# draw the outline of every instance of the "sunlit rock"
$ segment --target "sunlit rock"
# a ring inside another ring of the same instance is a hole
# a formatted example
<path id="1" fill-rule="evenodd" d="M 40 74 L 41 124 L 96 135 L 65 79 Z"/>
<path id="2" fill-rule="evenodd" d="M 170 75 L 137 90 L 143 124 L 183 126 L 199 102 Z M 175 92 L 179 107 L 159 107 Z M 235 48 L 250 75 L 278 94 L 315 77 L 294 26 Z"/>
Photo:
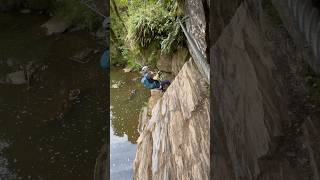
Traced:
<path id="1" fill-rule="evenodd" d="M 151 118 L 143 119 L 140 123 L 141 133 L 137 143 L 137 152 L 134 164 L 134 179 L 139 180 L 147 180 L 152 179 L 156 180 L 171 179 L 199 179 L 204 180 L 209 179 L 209 124 L 209 113 L 208 88 L 201 83 L 203 80 L 201 76 L 192 61 L 190 60 L 184 66 L 162 97 L 160 91 L 151 91 L 151 98 L 154 100 L 149 100 L 149 108 L 152 108 Z M 146 114 L 144 109 L 141 114 Z"/>

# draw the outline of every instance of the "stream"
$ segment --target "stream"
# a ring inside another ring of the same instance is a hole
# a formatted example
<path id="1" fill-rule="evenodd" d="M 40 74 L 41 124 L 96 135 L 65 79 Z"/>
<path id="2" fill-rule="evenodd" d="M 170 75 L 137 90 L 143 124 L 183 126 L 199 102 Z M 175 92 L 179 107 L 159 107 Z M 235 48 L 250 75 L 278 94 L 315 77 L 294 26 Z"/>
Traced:
<path id="1" fill-rule="evenodd" d="M 49 37 L 45 35 L 45 30 L 39 26 L 47 21 L 48 17 L 35 14 L 0 13 L 0 77 L 1 81 L 0 86 L 0 180 L 28 179 L 37 180 L 70 180 L 74 179 L 93 180 L 95 161 L 102 146 L 106 141 L 106 127 L 108 116 L 108 96 L 109 86 L 106 73 L 102 71 L 99 65 L 99 60 L 104 48 L 87 33 L 79 31 L 66 33 Z M 38 67 L 34 79 L 30 85 L 25 84 L 17 85 L 3 82 L 7 74 L 18 71 L 29 65 Z M 83 64 L 69 60 L 72 56 L 88 48 L 97 52 L 91 54 L 88 63 Z"/>
<path id="2" fill-rule="evenodd" d="M 124 73 L 122 69 L 112 67 L 110 73 L 110 85 L 111 89 L 110 94 L 111 99 L 110 116 L 110 176 L 111 180 L 129 180 L 133 178 L 133 163 L 136 151 L 136 141 L 139 137 L 138 128 L 138 123 L 140 110 L 147 100 L 150 95 L 150 91 L 146 89 L 141 85 L 138 73 L 131 72 L 129 73 Z"/>

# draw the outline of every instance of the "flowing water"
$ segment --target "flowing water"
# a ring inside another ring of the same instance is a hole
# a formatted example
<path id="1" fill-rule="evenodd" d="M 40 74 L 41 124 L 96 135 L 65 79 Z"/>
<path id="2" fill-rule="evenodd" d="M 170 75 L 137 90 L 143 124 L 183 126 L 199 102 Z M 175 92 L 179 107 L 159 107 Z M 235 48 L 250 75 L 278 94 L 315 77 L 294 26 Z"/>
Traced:
<path id="1" fill-rule="evenodd" d="M 106 129 L 109 107 L 107 107 L 109 86 L 106 74 L 99 68 L 99 60 L 103 48 L 89 34 L 82 32 L 73 32 L 47 37 L 40 25 L 47 21 L 49 17 L 32 14 L 25 15 L 0 13 L 0 79 L 9 73 L 17 71 L 30 62 L 41 65 L 41 69 L 37 74 L 38 80 L 32 83 L 30 88 L 26 85 L 0 84 L 0 180 L 16 179 L 49 180 L 71 180 L 75 179 L 88 180 L 93 180 L 95 161 L 102 146 L 106 140 Z M 99 53 L 92 55 L 89 63 L 82 64 L 69 60 L 70 56 L 87 48 L 100 49 Z M 74 100 L 70 101 L 69 96 L 74 89 L 81 94 Z"/>
<path id="2" fill-rule="evenodd" d="M 111 180 L 128 180 L 132 179 L 132 174 L 133 162 L 135 157 L 136 147 L 136 141 L 139 135 L 137 128 L 138 128 L 138 124 L 139 114 L 140 110 L 150 95 L 150 91 L 149 91 L 142 87 L 141 82 L 140 84 L 139 74 L 135 73 L 125 73 L 120 69 L 112 67 L 110 74 L 110 86 L 112 87 L 110 93 L 111 98 L 110 135 L 110 174 Z"/>

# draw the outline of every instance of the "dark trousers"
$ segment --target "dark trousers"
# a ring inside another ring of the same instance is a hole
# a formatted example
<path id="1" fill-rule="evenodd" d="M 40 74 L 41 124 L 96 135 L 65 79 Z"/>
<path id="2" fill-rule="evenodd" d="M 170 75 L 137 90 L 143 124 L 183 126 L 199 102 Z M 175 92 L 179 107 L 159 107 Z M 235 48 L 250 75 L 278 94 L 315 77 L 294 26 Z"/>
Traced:
<path id="1" fill-rule="evenodd" d="M 168 80 L 158 81 L 159 80 L 154 80 L 156 83 L 156 88 L 162 90 L 163 92 L 165 87 L 170 85 L 172 83 Z"/>
<path id="2" fill-rule="evenodd" d="M 169 80 L 163 80 L 165 81 L 160 81 L 160 83 L 162 87 L 167 86 L 169 86 L 171 84 Z"/>
<path id="3" fill-rule="evenodd" d="M 161 89 L 162 90 L 164 90 L 165 87 L 170 85 L 172 83 L 168 80 L 162 80 L 164 81 L 160 81 Z"/>

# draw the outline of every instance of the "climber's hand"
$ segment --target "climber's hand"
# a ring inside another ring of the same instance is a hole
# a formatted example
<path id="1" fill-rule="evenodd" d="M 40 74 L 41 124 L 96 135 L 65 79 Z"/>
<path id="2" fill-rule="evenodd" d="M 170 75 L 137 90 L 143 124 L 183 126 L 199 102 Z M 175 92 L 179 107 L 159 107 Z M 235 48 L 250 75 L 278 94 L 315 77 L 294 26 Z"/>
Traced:
<path id="1" fill-rule="evenodd" d="M 155 80 L 159 80 L 159 74 L 158 73 L 152 78 Z"/>

